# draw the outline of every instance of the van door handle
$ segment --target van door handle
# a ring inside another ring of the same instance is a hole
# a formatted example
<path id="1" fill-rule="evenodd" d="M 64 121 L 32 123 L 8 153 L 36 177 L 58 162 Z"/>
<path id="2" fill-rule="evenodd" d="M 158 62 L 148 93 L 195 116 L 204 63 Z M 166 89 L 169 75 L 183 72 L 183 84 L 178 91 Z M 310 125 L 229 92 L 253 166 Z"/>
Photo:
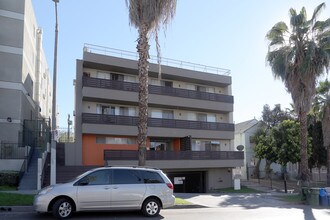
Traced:
<path id="1" fill-rule="evenodd" d="M 113 189 L 118 189 L 118 186 L 113 186 Z"/>

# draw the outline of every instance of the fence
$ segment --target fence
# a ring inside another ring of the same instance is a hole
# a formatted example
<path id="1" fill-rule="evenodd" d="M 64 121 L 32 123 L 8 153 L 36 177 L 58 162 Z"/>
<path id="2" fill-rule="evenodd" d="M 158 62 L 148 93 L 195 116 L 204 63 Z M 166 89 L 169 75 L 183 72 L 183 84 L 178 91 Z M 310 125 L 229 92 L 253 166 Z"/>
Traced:
<path id="1" fill-rule="evenodd" d="M 75 136 L 74 132 L 74 128 L 70 127 L 68 131 L 68 128 L 59 128 L 57 129 L 59 133 L 59 138 L 58 142 L 63 143 L 70 143 L 74 142 Z"/>

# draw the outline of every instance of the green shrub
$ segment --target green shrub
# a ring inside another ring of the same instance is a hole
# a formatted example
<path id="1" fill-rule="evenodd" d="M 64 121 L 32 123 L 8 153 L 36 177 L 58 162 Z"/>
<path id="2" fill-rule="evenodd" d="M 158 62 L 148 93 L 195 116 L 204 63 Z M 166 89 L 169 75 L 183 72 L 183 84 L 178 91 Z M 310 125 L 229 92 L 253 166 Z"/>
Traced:
<path id="1" fill-rule="evenodd" d="M 18 172 L 10 171 L 1 171 L 0 174 L 0 186 L 18 186 L 19 182 L 19 174 Z"/>

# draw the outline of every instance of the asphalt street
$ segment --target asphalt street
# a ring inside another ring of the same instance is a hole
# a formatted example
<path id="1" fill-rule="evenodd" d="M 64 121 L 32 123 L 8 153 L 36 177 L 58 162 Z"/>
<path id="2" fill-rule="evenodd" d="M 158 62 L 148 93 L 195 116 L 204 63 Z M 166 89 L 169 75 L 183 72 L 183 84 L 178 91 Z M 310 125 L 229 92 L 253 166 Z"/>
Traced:
<path id="1" fill-rule="evenodd" d="M 243 220 L 247 219 L 260 220 L 268 219 L 293 220 L 325 220 L 330 218 L 330 207 L 313 207 L 306 205 L 292 204 L 279 200 L 276 196 L 281 194 L 264 193 L 256 194 L 233 194 L 229 195 L 217 194 L 177 194 L 177 196 L 204 207 L 202 208 L 181 208 L 161 210 L 160 217 L 152 218 L 153 220 L 164 219 L 178 219 L 182 220 L 186 219 L 193 220 L 210 220 L 214 219 L 229 220 Z M 78 219 L 96 219 L 100 220 L 107 219 L 150 219 L 143 216 L 138 212 L 109 212 L 95 213 L 89 212 L 87 213 L 76 213 L 72 218 L 73 220 Z M 51 214 L 36 214 L 30 206 L 25 209 L 14 209 L 10 212 L 0 212 L 0 220 L 33 219 L 41 220 L 48 219 L 54 219 Z"/>

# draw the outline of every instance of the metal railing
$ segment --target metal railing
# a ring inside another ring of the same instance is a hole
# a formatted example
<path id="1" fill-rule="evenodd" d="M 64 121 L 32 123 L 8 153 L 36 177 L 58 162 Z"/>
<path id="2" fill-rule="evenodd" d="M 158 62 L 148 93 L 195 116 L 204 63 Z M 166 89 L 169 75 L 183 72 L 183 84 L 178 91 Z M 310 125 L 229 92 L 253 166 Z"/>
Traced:
<path id="1" fill-rule="evenodd" d="M 177 97 L 196 99 L 203 100 L 215 101 L 229 103 L 233 103 L 234 101 L 233 96 L 220 94 L 211 93 L 185 89 L 153 85 L 149 85 L 149 93 L 152 94 L 163 95 Z M 96 78 L 83 76 L 83 86 L 90 87 L 110 89 L 128 91 L 134 92 L 138 92 L 139 84 L 137 83 L 128 82 Z"/>
<path id="2" fill-rule="evenodd" d="M 162 57 L 161 58 L 161 65 L 164 65 L 196 71 L 208 73 L 220 75 L 230 75 L 230 70 L 228 69 L 221 68 L 209 66 L 183 61 L 168 58 Z M 84 46 L 84 51 L 88 52 L 93 53 L 112 56 L 128 59 L 135 60 L 137 61 L 139 57 L 138 53 L 129 51 L 121 50 L 113 48 L 101 46 L 85 43 Z M 157 60 L 158 60 L 157 56 L 150 56 L 149 62 L 151 63 L 158 64 Z"/>
<path id="3" fill-rule="evenodd" d="M 171 128 L 188 129 L 207 130 L 230 131 L 234 131 L 234 124 L 226 123 L 210 122 L 196 121 L 182 120 L 172 119 L 152 118 L 148 118 L 148 127 L 156 127 Z M 82 123 L 99 124 L 110 124 L 121 125 L 136 126 L 138 122 L 138 117 L 129 116 L 113 115 L 98 114 L 88 113 L 82 113 Z"/>
<path id="4" fill-rule="evenodd" d="M 16 143 L 1 143 L 0 146 L 0 159 L 25 159 L 26 157 L 27 149 L 26 145 L 25 147 L 20 144 Z"/>
<path id="5" fill-rule="evenodd" d="M 236 151 L 146 151 L 146 160 L 240 160 L 244 159 L 244 152 Z M 111 160 L 138 160 L 138 151 L 122 150 L 104 150 L 104 161 Z"/>

